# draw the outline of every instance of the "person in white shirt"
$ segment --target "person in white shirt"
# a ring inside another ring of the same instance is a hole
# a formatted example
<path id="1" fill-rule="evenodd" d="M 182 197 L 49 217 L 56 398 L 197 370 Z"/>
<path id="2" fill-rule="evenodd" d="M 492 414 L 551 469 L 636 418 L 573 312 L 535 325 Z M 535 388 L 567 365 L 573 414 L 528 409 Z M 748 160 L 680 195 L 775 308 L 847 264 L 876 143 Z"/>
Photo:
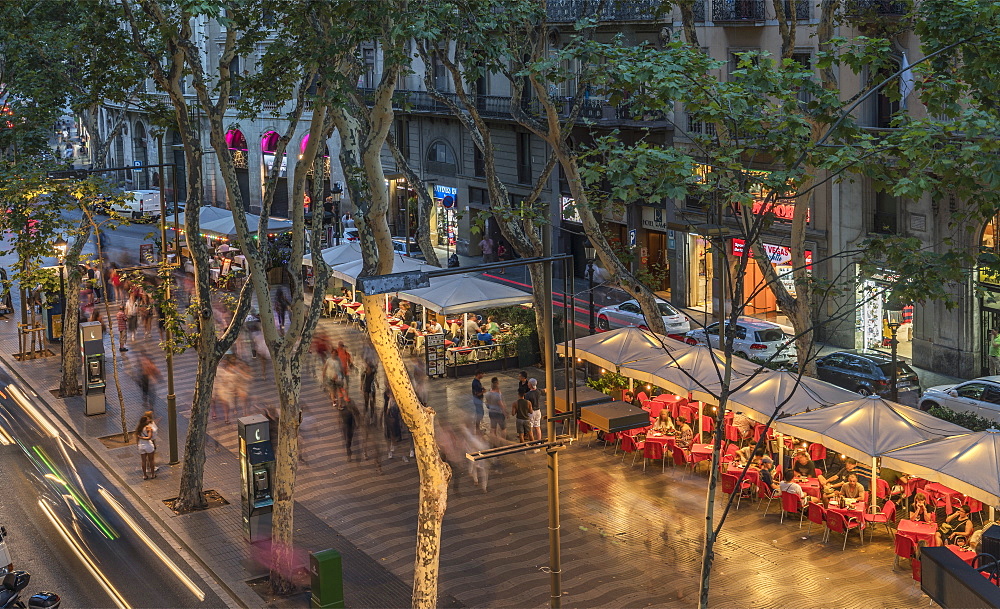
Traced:
<path id="1" fill-rule="evenodd" d="M 782 492 L 787 492 L 799 496 L 801 505 L 805 505 L 808 500 L 807 496 L 800 485 L 792 481 L 795 475 L 793 471 L 790 469 L 783 472 L 783 481 L 779 483 L 779 490 Z"/>
<path id="2" fill-rule="evenodd" d="M 425 333 L 435 334 L 442 333 L 443 331 L 441 324 L 435 320 L 432 320 L 428 322 Z"/>

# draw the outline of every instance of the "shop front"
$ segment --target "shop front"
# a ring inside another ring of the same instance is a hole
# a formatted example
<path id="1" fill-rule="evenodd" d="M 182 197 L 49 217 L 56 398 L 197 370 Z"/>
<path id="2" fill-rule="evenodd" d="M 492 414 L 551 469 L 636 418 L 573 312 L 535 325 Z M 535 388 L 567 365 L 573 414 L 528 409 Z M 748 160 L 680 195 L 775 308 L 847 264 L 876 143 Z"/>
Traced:
<path id="1" fill-rule="evenodd" d="M 766 280 L 757 263 L 754 261 L 747 264 L 743 290 L 744 296 L 747 300 L 745 311 L 746 315 L 767 317 L 776 315 L 778 311 L 777 299 L 770 287 L 765 287 Z M 774 269 L 785 288 L 790 294 L 795 295 L 791 249 L 785 246 L 763 243 L 763 248 Z M 730 253 L 734 258 L 743 256 L 746 245 L 744 239 L 732 239 Z M 807 271 L 811 272 L 812 258 L 812 250 L 805 250 L 805 257 Z M 749 250 L 749 257 L 754 258 L 753 251 Z"/>
<path id="2" fill-rule="evenodd" d="M 978 287 L 980 308 L 979 331 L 980 354 L 978 364 L 979 375 L 999 374 L 1000 372 L 991 368 L 989 359 L 990 343 L 990 330 L 996 329 L 1000 331 L 1000 275 L 991 269 L 979 268 L 975 279 Z M 996 253 L 1000 252 L 1000 216 L 996 216 L 986 224 L 981 241 L 982 250 Z"/>
<path id="3" fill-rule="evenodd" d="M 457 213 L 458 191 L 457 187 L 439 184 L 435 184 L 433 188 L 434 210 L 431 220 L 432 233 L 431 237 L 433 245 L 445 247 L 449 257 L 456 249 L 458 234 L 458 220 Z"/>
<path id="4" fill-rule="evenodd" d="M 656 291 L 665 292 L 666 298 L 670 297 L 671 280 L 670 271 L 670 252 L 675 249 L 675 240 L 674 231 L 667 228 L 667 211 L 662 207 L 642 207 L 640 223 L 644 233 L 643 243 L 639 246 L 638 257 L 638 273 L 641 279 Z"/>
<path id="5" fill-rule="evenodd" d="M 897 276 L 887 271 L 882 271 L 870 277 L 864 277 L 859 281 L 857 293 L 858 313 L 856 317 L 856 348 L 878 349 L 891 347 L 891 334 L 888 324 L 886 310 L 886 302 L 892 287 L 898 280 Z M 903 308 L 901 324 L 896 333 L 898 355 L 904 358 L 912 358 L 914 308 L 911 304 Z"/>

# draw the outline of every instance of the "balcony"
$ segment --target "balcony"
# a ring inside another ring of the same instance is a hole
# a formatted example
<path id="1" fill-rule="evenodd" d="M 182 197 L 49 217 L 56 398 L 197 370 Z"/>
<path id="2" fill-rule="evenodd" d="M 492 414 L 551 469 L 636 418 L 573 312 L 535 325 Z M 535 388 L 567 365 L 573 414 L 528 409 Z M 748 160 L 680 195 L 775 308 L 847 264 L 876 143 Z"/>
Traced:
<path id="1" fill-rule="evenodd" d="M 697 22 L 702 23 L 706 21 L 706 16 L 707 10 L 706 6 L 707 0 L 696 0 L 693 5 L 693 13 L 694 21 Z"/>
<path id="2" fill-rule="evenodd" d="M 811 13 L 811 8 L 813 4 L 812 0 L 785 0 L 784 5 L 784 10 L 786 15 L 790 15 L 794 9 L 794 12 L 796 20 L 803 21 L 809 21 Z"/>
<path id="3" fill-rule="evenodd" d="M 765 20 L 765 0 L 712 0 L 712 18 L 715 23 L 743 24 L 757 24 Z"/>
<path id="4" fill-rule="evenodd" d="M 649 21 L 658 19 L 664 11 L 663 4 L 660 0 L 637 0 L 619 1 L 613 0 L 605 3 L 599 18 L 600 22 Z M 584 16 L 584 10 L 589 15 L 595 4 L 592 0 L 551 0 L 547 6 L 547 19 L 549 23 L 574 23 Z"/>
<path id="5" fill-rule="evenodd" d="M 902 17 L 908 14 L 912 8 L 912 2 L 908 0 L 847 0 L 844 4 L 844 12 L 846 16 L 855 18 L 862 17 Z"/>

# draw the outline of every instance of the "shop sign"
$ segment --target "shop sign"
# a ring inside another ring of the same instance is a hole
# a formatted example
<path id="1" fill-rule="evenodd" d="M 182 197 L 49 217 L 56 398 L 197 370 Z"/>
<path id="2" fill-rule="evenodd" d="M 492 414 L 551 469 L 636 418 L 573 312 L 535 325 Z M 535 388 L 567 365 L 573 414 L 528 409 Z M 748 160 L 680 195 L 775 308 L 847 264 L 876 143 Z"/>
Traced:
<path id="1" fill-rule="evenodd" d="M 655 207 L 643 207 L 642 211 L 641 226 L 646 229 L 662 232 L 666 232 L 667 228 L 664 208 Z"/>
<path id="2" fill-rule="evenodd" d="M 575 205 L 575 201 L 572 197 L 562 196 L 560 198 L 560 207 L 563 220 L 578 223 L 582 223 L 582 219 Z"/>
<path id="3" fill-rule="evenodd" d="M 791 222 L 794 218 L 795 204 L 768 203 L 759 199 L 755 199 L 751 208 L 752 213 L 756 215 L 762 215 L 766 213 L 770 213 L 780 220 Z M 811 210 L 806 210 L 806 223 L 811 222 Z"/>
<path id="4" fill-rule="evenodd" d="M 458 191 L 457 187 L 453 187 L 435 184 L 434 186 L 433 193 L 434 198 L 440 201 L 443 207 L 449 209 L 455 206 L 457 199 L 457 195 Z"/>
<path id="5" fill-rule="evenodd" d="M 788 265 L 792 260 L 790 248 L 784 246 L 762 243 L 763 247 L 771 263 L 777 265 Z M 733 238 L 732 243 L 732 255 L 739 257 L 743 255 L 745 244 L 745 240 Z M 805 250 L 805 260 L 807 265 L 812 265 L 812 254 L 811 250 Z M 752 249 L 749 253 L 751 258 L 753 257 Z"/>

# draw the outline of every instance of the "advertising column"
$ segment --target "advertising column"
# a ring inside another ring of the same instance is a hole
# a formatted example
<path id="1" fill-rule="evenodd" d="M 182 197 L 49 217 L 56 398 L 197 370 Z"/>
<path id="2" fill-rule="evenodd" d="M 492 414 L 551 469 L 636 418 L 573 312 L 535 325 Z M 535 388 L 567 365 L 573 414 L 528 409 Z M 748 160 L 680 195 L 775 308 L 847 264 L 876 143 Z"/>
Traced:
<path id="1" fill-rule="evenodd" d="M 457 229 L 456 208 L 458 191 L 457 187 L 435 184 L 433 188 L 433 196 L 439 207 L 437 211 L 437 245 L 446 246 L 449 266 L 452 255 L 456 253 L 457 237 Z"/>

